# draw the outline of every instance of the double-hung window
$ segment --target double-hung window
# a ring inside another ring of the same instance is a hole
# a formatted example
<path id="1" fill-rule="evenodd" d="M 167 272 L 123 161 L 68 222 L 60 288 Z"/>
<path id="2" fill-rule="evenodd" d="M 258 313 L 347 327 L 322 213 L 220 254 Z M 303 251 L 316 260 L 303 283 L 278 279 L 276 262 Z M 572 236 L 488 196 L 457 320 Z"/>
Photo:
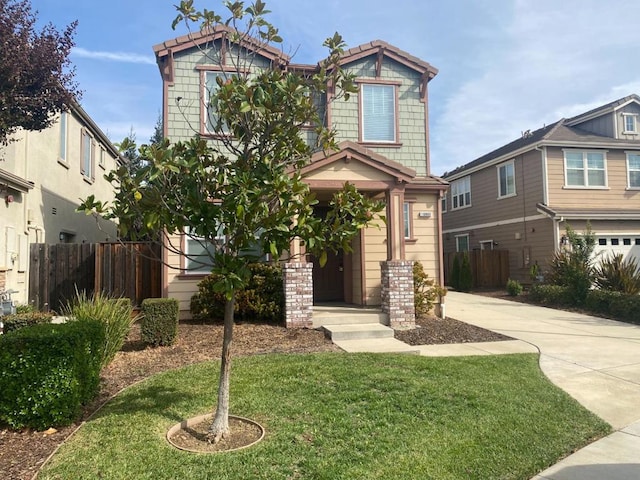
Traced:
<path id="1" fill-rule="evenodd" d="M 361 103 L 361 138 L 363 142 L 388 143 L 393 143 L 397 142 L 396 124 L 396 86 L 384 84 L 362 84 L 360 89 Z"/>
<path id="2" fill-rule="evenodd" d="M 94 170 L 95 152 L 93 138 L 87 130 L 83 129 L 82 131 L 81 144 L 81 174 L 88 180 L 94 181 L 95 176 Z"/>
<path id="3" fill-rule="evenodd" d="M 452 210 L 453 210 L 469 206 L 471 205 L 471 187 L 470 178 L 471 177 L 467 176 L 463 178 L 455 181 L 451 184 L 452 206 Z"/>
<path id="4" fill-rule="evenodd" d="M 412 213 L 412 207 L 410 203 L 406 202 L 403 205 L 404 232 L 404 239 L 412 239 L 412 223 L 411 225 L 412 217 L 411 219 Z"/>
<path id="5" fill-rule="evenodd" d="M 640 152 L 635 153 L 627 152 L 627 168 L 628 184 L 628 188 L 640 189 Z"/>
<path id="6" fill-rule="evenodd" d="M 564 154 L 565 164 L 565 186 L 570 187 L 606 187 L 607 182 L 606 173 L 606 158 L 604 152 L 589 152 L 583 151 L 565 150 Z"/>
<path id="7" fill-rule="evenodd" d="M 213 257 L 216 249 L 224 244 L 224 237 L 221 231 L 217 232 L 213 242 L 208 241 L 206 238 L 193 233 L 187 228 L 184 238 L 185 267 L 186 273 L 193 274 L 206 274 L 211 272 L 213 264 Z"/>
<path id="8" fill-rule="evenodd" d="M 468 252 L 469 250 L 469 237 L 468 233 L 463 235 L 458 235 L 455 237 L 456 241 L 456 252 Z"/>
<path id="9" fill-rule="evenodd" d="M 68 119 L 68 115 L 65 111 L 60 114 L 60 122 L 59 120 L 60 128 L 60 137 L 59 160 L 62 163 L 67 163 L 67 143 Z"/>
<path id="10" fill-rule="evenodd" d="M 219 121 L 219 115 L 216 106 L 212 104 L 211 100 L 218 90 L 220 88 L 218 84 L 218 77 L 223 82 L 233 74 L 221 71 L 203 71 L 204 79 L 204 91 L 203 100 L 204 98 L 203 119 L 204 133 L 211 134 L 228 134 L 229 130 L 228 125 L 224 124 L 218 125 Z"/>
<path id="11" fill-rule="evenodd" d="M 498 198 L 513 196 L 516 194 L 515 185 L 515 170 L 514 163 L 515 162 L 511 161 L 498 166 Z"/>
<path id="12" fill-rule="evenodd" d="M 637 123 L 637 114 L 629 114 L 623 113 L 623 134 L 638 134 Z"/>

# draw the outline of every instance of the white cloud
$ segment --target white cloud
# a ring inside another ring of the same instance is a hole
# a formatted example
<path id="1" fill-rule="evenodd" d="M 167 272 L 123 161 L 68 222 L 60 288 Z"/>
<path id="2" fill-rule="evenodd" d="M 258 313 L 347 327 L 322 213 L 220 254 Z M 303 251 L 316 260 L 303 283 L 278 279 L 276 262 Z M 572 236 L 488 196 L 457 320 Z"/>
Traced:
<path id="1" fill-rule="evenodd" d="M 99 60 L 150 65 L 156 65 L 155 59 L 151 56 L 132 53 L 122 52 L 92 51 L 79 47 L 75 47 L 72 51 L 72 55 L 83 58 Z"/>

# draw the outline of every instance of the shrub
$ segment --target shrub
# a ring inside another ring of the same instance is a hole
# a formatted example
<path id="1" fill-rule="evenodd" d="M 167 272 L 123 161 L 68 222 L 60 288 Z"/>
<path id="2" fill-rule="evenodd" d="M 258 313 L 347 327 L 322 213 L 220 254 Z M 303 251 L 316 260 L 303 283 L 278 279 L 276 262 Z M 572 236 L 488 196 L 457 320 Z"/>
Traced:
<path id="1" fill-rule="evenodd" d="M 414 295 L 415 313 L 418 315 L 428 314 L 439 300 L 440 297 L 445 296 L 447 292 L 446 288 L 436 284 L 434 280 L 429 279 L 421 262 L 415 261 L 413 267 Z"/>
<path id="2" fill-rule="evenodd" d="M 606 315 L 611 314 L 611 308 L 613 303 L 620 297 L 621 293 L 608 290 L 593 289 L 589 291 L 585 303 L 585 308 L 594 313 L 604 314 Z"/>
<path id="3" fill-rule="evenodd" d="M 131 328 L 136 319 L 132 315 L 132 308 L 130 298 L 110 298 L 99 291 L 88 297 L 84 290 L 82 292 L 76 292 L 76 298 L 63 309 L 63 314 L 71 319 L 82 322 L 96 320 L 103 326 L 105 340 L 102 351 L 102 367 L 106 366 L 112 361 L 116 354 L 122 347 Z"/>
<path id="4" fill-rule="evenodd" d="M 460 263 L 459 256 L 457 253 L 454 257 L 452 265 L 450 284 L 452 288 L 456 290 L 460 290 Z"/>
<path id="5" fill-rule="evenodd" d="M 172 345 L 175 341 L 177 335 L 177 331 L 179 311 L 179 304 L 177 299 L 171 298 L 151 298 L 143 300 L 141 307 L 142 311 L 141 336 L 144 343 L 154 346 L 165 346 Z"/>
<path id="6" fill-rule="evenodd" d="M 3 316 L 2 321 L 4 324 L 4 332 L 7 333 L 11 332 L 30 326 L 51 323 L 53 316 L 51 313 L 37 312 L 27 312 L 25 313 L 19 313 Z"/>
<path id="7" fill-rule="evenodd" d="M 595 284 L 601 289 L 619 292 L 634 295 L 640 293 L 640 268 L 635 260 L 632 257 L 625 261 L 622 254 L 616 254 L 601 260 L 600 264 L 595 269 Z"/>
<path id="8" fill-rule="evenodd" d="M 284 295 L 282 268 L 278 265 L 263 263 L 254 263 L 249 266 L 251 274 L 249 282 L 246 288 L 236 292 L 235 311 L 236 318 L 257 320 L 275 323 L 281 322 L 283 317 Z M 221 277 L 215 274 L 211 274 L 201 281 L 198 286 L 198 293 L 192 296 L 190 308 L 193 317 L 200 320 L 222 320 L 224 316 L 225 295 L 217 292 L 215 286 Z"/>
<path id="9" fill-rule="evenodd" d="M 556 285 L 538 284 L 532 286 L 529 292 L 529 298 L 534 302 L 552 306 L 563 306 L 572 305 L 572 297 L 570 289 L 568 287 Z"/>
<path id="10" fill-rule="evenodd" d="M 81 407 L 94 397 L 98 389 L 104 338 L 104 331 L 98 322 L 88 321 L 62 324 L 42 324 L 20 330 L 0 337 L 0 392 L 0 421 L 16 429 L 27 428 L 43 429 L 53 426 L 62 426 L 73 422 L 81 411 Z"/>
<path id="11" fill-rule="evenodd" d="M 36 307 L 32 304 L 21 304 L 16 306 L 16 313 L 20 314 L 23 313 L 32 313 L 37 311 Z"/>
<path id="12" fill-rule="evenodd" d="M 610 306 L 610 313 L 615 319 L 632 323 L 640 324 L 640 296 L 636 295 L 620 294 L 612 299 Z"/>
<path id="13" fill-rule="evenodd" d="M 460 271 L 459 290 L 463 292 L 468 292 L 472 290 L 473 284 L 473 280 L 471 266 L 469 256 L 467 252 L 463 252 L 462 261 L 460 267 Z"/>
<path id="14" fill-rule="evenodd" d="M 510 279 L 508 279 L 506 286 L 507 293 L 511 296 L 517 296 L 521 294 L 523 290 L 523 288 L 519 281 Z"/>

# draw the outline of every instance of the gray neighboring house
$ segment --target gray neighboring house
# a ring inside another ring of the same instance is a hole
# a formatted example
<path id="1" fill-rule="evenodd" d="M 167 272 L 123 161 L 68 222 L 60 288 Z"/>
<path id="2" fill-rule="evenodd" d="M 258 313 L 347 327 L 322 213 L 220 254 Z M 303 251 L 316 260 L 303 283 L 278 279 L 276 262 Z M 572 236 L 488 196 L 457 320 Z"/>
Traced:
<path id="1" fill-rule="evenodd" d="M 565 234 L 567 225 L 582 233 L 589 221 L 597 238 L 596 252 L 604 254 L 621 253 L 627 258 L 640 259 L 640 96 L 633 94 L 568 119 L 563 119 L 532 132 L 524 132 L 522 137 L 442 176 L 452 184 L 446 196 L 443 218 L 444 252 L 495 249 L 509 250 L 510 277 L 528 283 L 530 267 L 536 263 L 544 270 L 553 252 L 568 241 Z"/>

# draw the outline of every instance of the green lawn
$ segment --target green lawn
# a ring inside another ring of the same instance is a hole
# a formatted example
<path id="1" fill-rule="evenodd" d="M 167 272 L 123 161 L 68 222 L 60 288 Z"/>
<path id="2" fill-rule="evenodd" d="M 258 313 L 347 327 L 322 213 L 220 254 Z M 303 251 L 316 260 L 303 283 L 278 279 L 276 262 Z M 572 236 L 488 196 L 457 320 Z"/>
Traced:
<path id="1" fill-rule="evenodd" d="M 231 413 L 257 420 L 268 432 L 263 442 L 246 450 L 220 454 L 198 454 L 181 452 L 168 445 L 164 437 L 169 427 L 182 420 L 211 410 L 219 365 L 206 363 L 160 374 L 121 393 L 64 445 L 40 475 L 42 479 L 292 479 L 528 479 L 573 450 L 610 431 L 610 427 L 549 382 L 539 370 L 536 355 L 517 355 L 453 358 L 431 358 L 405 355 L 334 354 L 270 355 L 235 359 L 232 376 Z"/>

